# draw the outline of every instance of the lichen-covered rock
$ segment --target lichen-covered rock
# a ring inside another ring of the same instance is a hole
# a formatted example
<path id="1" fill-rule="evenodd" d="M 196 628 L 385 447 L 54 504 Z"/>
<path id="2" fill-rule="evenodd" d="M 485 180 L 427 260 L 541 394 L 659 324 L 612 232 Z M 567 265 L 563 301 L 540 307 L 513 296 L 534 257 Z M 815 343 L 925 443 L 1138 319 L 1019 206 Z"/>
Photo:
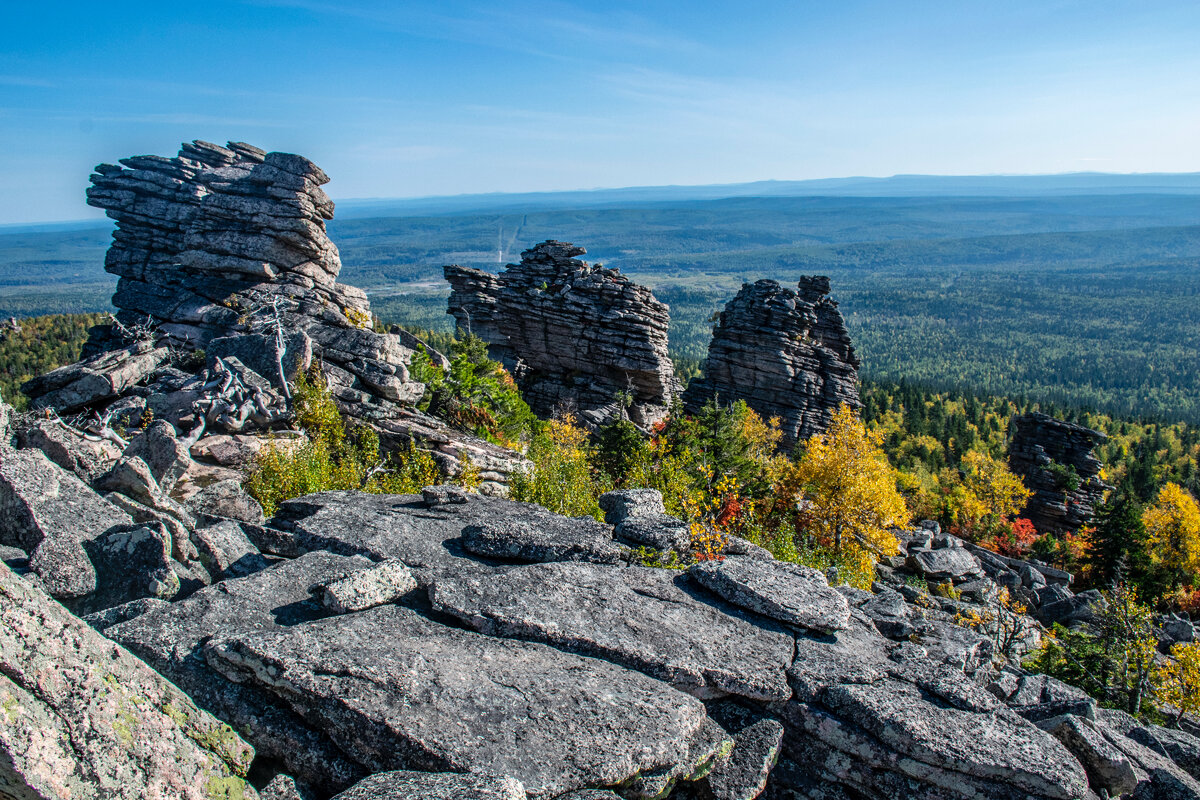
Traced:
<path id="1" fill-rule="evenodd" d="M 530 562 L 579 561 L 614 564 L 621 562 L 623 552 L 606 527 L 589 518 L 571 519 L 561 517 L 556 520 L 549 518 L 530 520 L 497 519 L 492 522 L 468 526 L 463 529 L 462 544 L 467 551 L 481 556 Z"/>
<path id="2" fill-rule="evenodd" d="M 689 576 L 706 588 L 734 604 L 784 623 L 826 633 L 846 628 L 850 617 L 849 605 L 844 597 L 830 586 L 824 574 L 813 568 L 779 561 L 734 557 L 719 561 L 699 562 L 689 570 Z"/>
<path id="3" fill-rule="evenodd" d="M 404 563 L 397 560 L 385 560 L 366 569 L 359 570 L 323 583 L 316 589 L 324 606 L 335 613 L 343 614 L 363 610 L 397 600 L 410 591 L 417 588 L 417 581 Z"/>
<path id="4" fill-rule="evenodd" d="M 766 786 L 769 776 L 779 757 L 785 730 L 783 725 L 776 719 L 731 703 L 710 704 L 709 713 L 733 738 L 734 747 L 728 756 L 716 762 L 706 781 L 714 800 L 753 800 L 761 795 Z"/>
<path id="5" fill-rule="evenodd" d="M 214 580 L 242 577 L 266 568 L 269 564 L 249 539 L 240 525 L 233 520 L 224 520 L 213 525 L 196 529 L 191 533 L 190 540 L 197 550 L 199 560 Z"/>
<path id="6" fill-rule="evenodd" d="M 117 526 L 83 545 L 97 573 L 96 589 L 85 598 L 71 604 L 75 613 L 89 613 L 122 605 L 131 601 L 145 598 L 172 599 L 181 591 L 181 581 L 174 569 L 174 563 L 171 557 L 172 537 L 161 524 L 150 523 L 141 525 Z"/>
<path id="7" fill-rule="evenodd" d="M 966 549 L 949 547 L 935 550 L 919 550 L 907 556 L 908 566 L 916 572 L 931 580 L 940 581 L 959 581 L 982 575 L 982 570 L 978 561 Z"/>
<path id="8" fill-rule="evenodd" d="M 623 489 L 604 493 L 598 499 L 598 504 L 605 514 L 605 522 L 611 525 L 617 525 L 632 517 L 662 515 L 666 513 L 661 491 L 653 489 Z"/>
<path id="9" fill-rule="evenodd" d="M 827 429 L 832 413 L 844 404 L 857 409 L 860 405 L 857 383 L 858 360 L 837 303 L 829 297 L 829 278 L 814 276 L 803 278 L 795 291 L 780 286 L 775 280 L 762 280 L 744 286 L 722 311 L 704 365 L 704 377 L 691 381 L 683 397 L 685 410 L 693 413 L 715 397 L 726 403 L 742 399 L 765 419 L 780 417 L 781 445 L 786 448 Z"/>
<path id="10" fill-rule="evenodd" d="M 180 798 L 186 800 L 257 797 L 253 788 L 244 779 L 255 752 L 229 727 L 196 707 L 190 698 L 119 645 L 110 642 L 0 564 L 0 796 L 19 798 Z"/>
<path id="11" fill-rule="evenodd" d="M 191 696 L 198 705 L 246 734 L 260 755 L 285 764 L 288 772 L 310 785 L 332 792 L 345 788 L 366 773 L 349 759 L 318 728 L 310 727 L 273 696 L 251 685 L 231 682 L 208 666 L 203 657 L 203 646 L 210 638 L 279 628 L 322 617 L 328 613 L 312 598 L 312 590 L 327 580 L 371 565 L 371 561 L 318 552 L 276 565 L 247 577 L 227 581 L 201 590 L 187 598 L 105 629 L 104 634 L 135 653 Z"/>
<path id="12" fill-rule="evenodd" d="M 663 514 L 642 514 L 625 518 L 614 527 L 614 537 L 636 547 L 647 547 L 664 551 L 673 551 L 683 555 L 690 554 L 692 547 L 691 528 L 688 522 Z"/>
<path id="13" fill-rule="evenodd" d="M 247 493 L 238 479 L 228 479 L 213 483 L 197 491 L 186 501 L 186 505 L 193 514 L 209 519 L 222 518 L 253 524 L 262 524 L 265 518 L 261 504 Z"/>
<path id="14" fill-rule="evenodd" d="M 679 389 L 667 348 L 668 308 L 645 287 L 635 284 L 617 271 L 577 259 L 587 251 L 570 243 L 545 241 L 522 253 L 522 260 L 496 276 L 456 265 L 443 268 L 452 289 L 448 311 L 455 317 L 459 328 L 481 337 L 513 370 L 527 402 L 539 415 L 548 416 L 563 408 L 577 410 L 586 424 L 597 425 L 623 413 L 614 396 L 627 392 L 630 402 L 627 412 L 634 423 L 645 427 L 664 417 Z"/>
<path id="15" fill-rule="evenodd" d="M 89 484 L 109 469 L 121 456 L 121 449 L 111 441 L 89 439 L 57 418 L 30 420 L 16 428 L 16 440 L 21 449 L 39 449 L 52 461 L 64 469 L 72 472 L 83 481 Z"/>
<path id="16" fill-rule="evenodd" d="M 512 778 L 499 778 L 453 773 L 433 773 L 404 770 L 374 774 L 337 796 L 331 800 L 526 800 L 526 794 L 520 782 Z"/>
<path id="17" fill-rule="evenodd" d="M 74 412 L 117 397 L 145 379 L 169 358 L 169 350 L 165 347 L 155 347 L 145 341 L 125 346 L 115 343 L 114 348 L 92 354 L 79 362 L 58 368 L 33 379 L 22 386 L 22 391 L 30 397 L 34 409 L 51 408 L 63 413 Z"/>
<path id="18" fill-rule="evenodd" d="M 177 438 L 174 427 L 167 422 L 155 422 L 139 433 L 132 437 L 123 455 L 127 457 L 138 457 L 146 463 L 159 487 L 165 492 L 170 492 L 178 480 L 186 471 L 192 461 L 186 445 Z"/>
<path id="19" fill-rule="evenodd" d="M 389 558 L 397 559 L 408 565 L 423 587 L 438 575 L 463 575 L 492 571 L 492 567 L 473 556 L 463 547 L 462 536 L 467 527 L 497 523 L 534 529 L 577 528 L 581 522 L 556 515 L 539 506 L 470 494 L 467 502 L 428 507 L 419 495 L 366 495 L 356 492 L 323 492 L 283 502 L 269 524 L 277 533 L 274 542 L 260 542 L 260 550 L 287 557 L 322 549 L 347 555 L 362 555 L 377 561 Z"/>
<path id="20" fill-rule="evenodd" d="M 57 598 L 69 599 L 82 597 L 96 588 L 95 571 L 83 548 L 82 541 L 95 539 L 113 526 L 130 524 L 132 519 L 93 491 L 77 477 L 50 461 L 40 450 L 14 451 L 0 444 L 0 544 L 17 547 L 30 554 L 29 568 L 38 575 L 47 591 Z"/>
<path id="21" fill-rule="evenodd" d="M 665 570 L 570 563 L 521 566 L 500 574 L 483 576 L 447 576 L 436 581 L 429 592 L 435 609 L 452 614 L 483 633 L 546 642 L 562 649 L 599 657 L 645 672 L 701 697 L 730 693 L 761 700 L 784 700 L 791 696 L 784 674 L 793 654 L 792 636 L 764 620 L 755 621 L 722 603 L 706 603 L 684 591 L 684 580 Z"/>
<path id="22" fill-rule="evenodd" d="M 322 724 L 345 751 L 373 771 L 408 768 L 508 775 L 520 780 L 531 798 L 549 798 L 576 788 L 617 784 L 685 762 L 688 770 L 716 753 L 694 754 L 689 743 L 708 723 L 702 703 L 653 679 L 598 661 L 533 643 L 505 641 L 440 625 L 400 606 L 387 605 L 356 613 L 270 631 L 214 639 L 206 647 L 208 659 L 233 678 L 254 683 L 278 695 L 309 720 Z"/>
<path id="23" fill-rule="evenodd" d="M 1108 487 L 1099 476 L 1103 465 L 1093 453 L 1094 448 L 1108 439 L 1105 434 L 1074 423 L 1063 421 L 1038 412 L 1031 412 L 1013 419 L 1008 458 L 1010 467 L 1033 493 L 1021 514 L 1030 520 L 1039 532 L 1075 531 L 1092 520 L 1096 508 Z"/>

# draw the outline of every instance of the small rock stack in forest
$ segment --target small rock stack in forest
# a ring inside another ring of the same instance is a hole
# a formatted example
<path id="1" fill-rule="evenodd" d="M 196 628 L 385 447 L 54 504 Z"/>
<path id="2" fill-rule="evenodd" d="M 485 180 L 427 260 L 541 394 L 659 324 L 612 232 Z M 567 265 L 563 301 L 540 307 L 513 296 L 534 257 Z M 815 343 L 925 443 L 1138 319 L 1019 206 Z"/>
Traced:
<path id="1" fill-rule="evenodd" d="M 619 393 L 627 394 L 629 419 L 645 427 L 663 418 L 679 389 L 668 353 L 669 310 L 648 288 L 632 282 L 618 271 L 578 260 L 587 250 L 569 243 L 547 240 L 522 253 L 522 261 L 497 275 L 455 265 L 446 266 L 443 271 L 452 288 L 448 311 L 457 321 L 459 328 L 479 336 L 513 371 L 532 409 L 543 416 L 565 409 L 577 411 L 586 425 L 598 425 L 620 414 Z"/>
<path id="2" fill-rule="evenodd" d="M 779 416 L 785 448 L 827 429 L 834 410 L 844 404 L 856 409 L 861 406 L 856 382 L 859 363 L 837 303 L 829 297 L 830 280 L 823 276 L 802 277 L 795 292 L 770 279 L 744 285 L 721 314 L 708 351 L 703 377 L 692 381 L 683 397 L 686 411 L 695 412 L 714 397 L 723 402 L 743 400 L 765 419 Z"/>
<path id="3" fill-rule="evenodd" d="M 1090 521 L 1108 486 L 1098 477 L 1103 464 L 1093 453 L 1094 448 L 1108 439 L 1103 433 L 1077 424 L 1059 420 L 1042 413 L 1032 412 L 1013 419 L 1009 453 L 1009 465 L 1033 493 L 1020 515 L 1030 520 L 1040 533 L 1076 531 Z"/>

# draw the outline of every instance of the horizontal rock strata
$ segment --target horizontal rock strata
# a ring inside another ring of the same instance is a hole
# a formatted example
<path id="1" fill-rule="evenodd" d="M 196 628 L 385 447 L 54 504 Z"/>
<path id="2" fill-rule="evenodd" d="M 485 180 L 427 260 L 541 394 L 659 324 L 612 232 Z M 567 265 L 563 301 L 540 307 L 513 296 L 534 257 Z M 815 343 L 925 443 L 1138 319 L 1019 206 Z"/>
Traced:
<path id="1" fill-rule="evenodd" d="M 1013 419 L 1008 459 L 1010 467 L 1033 493 L 1020 515 L 1030 519 L 1039 532 L 1076 531 L 1091 521 L 1104 493 L 1109 487 L 1098 477 L 1103 464 L 1093 453 L 1094 448 L 1108 439 L 1103 433 L 1037 412 L 1032 412 Z"/>
<path id="2" fill-rule="evenodd" d="M 786 289 L 772 279 L 744 285 L 720 315 L 703 369 L 704 375 L 690 383 L 683 397 L 685 409 L 693 413 L 714 398 L 724 403 L 743 400 L 765 419 L 779 416 L 782 435 L 781 445 L 786 448 L 826 429 L 835 410 L 844 404 L 857 409 L 860 405 L 857 383 L 859 363 L 837 303 L 829 297 L 829 279 L 814 275 L 800 280 L 797 290 Z"/>
<path id="3" fill-rule="evenodd" d="M 460 329 L 480 336 L 514 373 L 531 408 L 544 417 L 563 410 L 577 412 L 585 423 L 594 426 L 623 412 L 614 396 L 625 392 L 630 402 L 627 412 L 632 422 L 646 427 L 664 417 L 678 388 L 668 350 L 669 309 L 647 288 L 634 283 L 617 271 L 579 260 L 585 249 L 565 242 L 545 241 L 522 253 L 522 261 L 495 275 L 455 265 L 443 268 L 452 289 L 448 312 L 454 316 Z"/>
<path id="4" fill-rule="evenodd" d="M 389 606 L 282 630 L 215 639 L 206 647 L 209 660 L 231 678 L 260 685 L 279 695 L 313 723 L 331 725 L 337 744 L 372 770 L 411 768 L 509 775 L 521 781 L 530 797 L 551 797 L 589 785 L 617 784 L 647 772 L 684 765 L 688 773 L 715 753 L 692 754 L 688 745 L 708 721 L 702 703 L 661 683 L 614 666 L 531 643 L 508 642 L 439 625 L 407 609 Z"/>
<path id="5" fill-rule="evenodd" d="M 119 278 L 112 302 L 119 309 L 113 324 L 93 328 L 82 360 L 33 379 L 23 387 L 34 407 L 66 413 L 91 412 L 133 428 L 129 417 L 146 411 L 183 434 L 252 434 L 286 425 L 292 418 L 286 382 L 316 363 L 342 412 L 378 431 L 385 451 L 414 445 L 429 452 L 448 476 L 459 475 L 467 458 L 478 469 L 483 490 L 502 494 L 510 475 L 526 463 L 519 455 L 462 432 L 412 407 L 425 388 L 408 374 L 412 353 L 424 344 L 406 332 L 384 333 L 378 330 L 364 291 L 336 282 L 341 268 L 338 250 L 326 234 L 326 221 L 333 217 L 333 204 L 320 187 L 329 179 L 319 167 L 301 156 L 262 150 L 240 142 L 223 146 L 197 141 L 183 145 L 177 157 L 137 156 L 97 166 L 87 200 L 117 222 L 104 268 Z"/>

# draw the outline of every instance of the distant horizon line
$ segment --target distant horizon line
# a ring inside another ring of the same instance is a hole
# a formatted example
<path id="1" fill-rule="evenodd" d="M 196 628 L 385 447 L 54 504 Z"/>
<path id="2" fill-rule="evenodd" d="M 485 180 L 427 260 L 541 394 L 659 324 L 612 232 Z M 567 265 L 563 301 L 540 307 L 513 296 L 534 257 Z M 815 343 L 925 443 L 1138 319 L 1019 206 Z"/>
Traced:
<path id="1" fill-rule="evenodd" d="M 1049 187 L 1032 194 L 1011 194 L 991 195 L 974 192 L 964 196 L 948 192 L 932 192 L 889 194 L 856 193 L 846 191 L 854 188 L 867 189 L 866 184 L 883 184 L 900 181 L 1003 181 L 1027 179 L 1172 179 L 1179 181 L 1195 180 L 1196 184 L 1171 187 L 1158 187 L 1146 185 L 1116 186 L 1060 186 L 1059 192 L 1075 188 L 1079 194 L 1093 194 L 1088 189 L 1109 188 L 1104 194 L 1147 194 L 1164 193 L 1162 189 L 1175 188 L 1170 194 L 1200 194 L 1200 172 L 1133 172 L 1071 171 L 1048 173 L 989 173 L 967 174 L 897 173 L 887 176 L 854 175 L 850 176 L 800 179 L 773 178 L 723 183 L 689 184 L 667 184 L 516 191 L 465 192 L 456 194 L 400 196 L 363 196 L 335 199 L 336 206 L 361 211 L 383 204 L 441 206 L 458 210 L 470 210 L 469 202 L 474 199 L 487 200 L 530 198 L 550 199 L 557 196 L 595 195 L 629 193 L 649 194 L 655 192 L 697 192 L 745 189 L 759 186 L 828 188 L 842 190 L 829 195 L 810 192 L 795 194 L 780 192 L 763 196 L 768 198 L 801 197 L 953 197 L 958 196 L 981 197 L 995 196 L 1010 198 L 1043 196 Z M 97 227 L 108 220 L 102 215 L 31 222 L 0 223 L 0 232 L 9 233 L 47 229 Z M 737 199 L 754 198 L 754 194 L 736 193 L 731 195 L 709 194 L 705 196 L 644 198 L 637 202 Z M 1128 188 L 1128 192 L 1111 192 L 1119 188 Z"/>

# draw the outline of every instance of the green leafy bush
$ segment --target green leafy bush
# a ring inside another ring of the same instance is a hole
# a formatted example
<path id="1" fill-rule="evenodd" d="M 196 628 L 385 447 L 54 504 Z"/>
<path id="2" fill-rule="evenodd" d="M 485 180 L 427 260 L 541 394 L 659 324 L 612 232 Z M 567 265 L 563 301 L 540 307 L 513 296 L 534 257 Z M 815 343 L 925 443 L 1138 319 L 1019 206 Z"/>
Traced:
<path id="1" fill-rule="evenodd" d="M 435 363 L 425 351 L 417 352 L 411 360 L 410 371 L 412 378 L 426 384 L 426 393 L 417 405 L 425 411 L 501 446 L 519 449 L 529 438 L 535 417 L 520 395 L 514 380 L 501 364 L 488 358 L 487 344 L 474 335 L 468 335 L 451 343 L 449 369 L 445 370 Z"/>
<path id="2" fill-rule="evenodd" d="M 553 512 L 569 516 L 590 516 L 602 521 L 604 515 L 598 504 L 598 496 L 613 487 L 605 475 L 593 466 L 594 451 L 588 440 L 588 432 L 576 426 L 574 418 L 568 415 L 560 419 L 554 419 L 542 424 L 530 443 L 526 453 L 533 465 L 528 471 L 515 473 L 510 484 L 510 495 L 514 500 L 537 503 Z"/>
<path id="3" fill-rule="evenodd" d="M 316 492 L 334 490 L 355 490 L 389 494 L 417 492 L 421 487 L 441 482 L 441 475 L 433 456 L 412 446 L 385 458 L 381 455 L 379 438 L 372 429 L 348 425 L 340 414 L 322 375 L 316 370 L 298 377 L 293 389 L 293 402 L 297 423 L 309 438 L 298 446 L 273 441 L 258 454 L 245 483 L 246 491 L 261 504 L 268 515 L 272 514 L 284 500 Z"/>

